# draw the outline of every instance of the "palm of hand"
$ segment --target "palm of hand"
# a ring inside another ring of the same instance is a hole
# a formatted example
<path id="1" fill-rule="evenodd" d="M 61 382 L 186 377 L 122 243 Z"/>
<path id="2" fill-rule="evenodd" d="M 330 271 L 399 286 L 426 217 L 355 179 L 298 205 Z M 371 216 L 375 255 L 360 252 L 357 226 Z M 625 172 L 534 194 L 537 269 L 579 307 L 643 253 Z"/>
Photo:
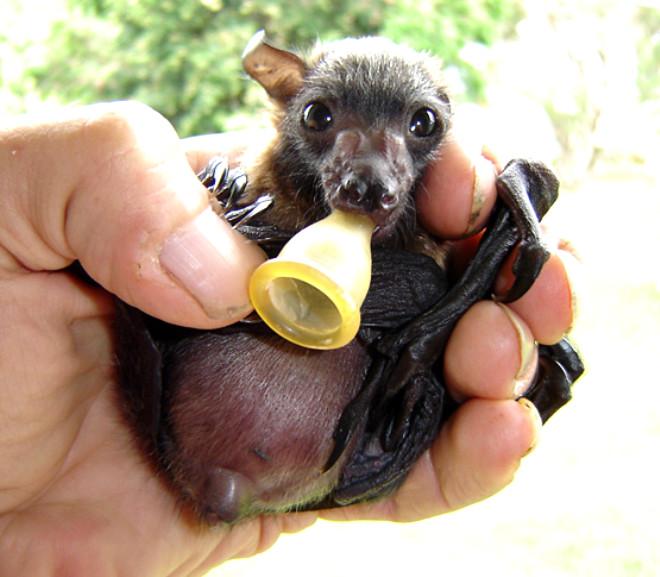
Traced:
<path id="1" fill-rule="evenodd" d="M 180 510 L 172 497 L 137 450 L 121 415 L 114 388 L 109 296 L 81 284 L 66 273 L 24 273 L 3 280 L 0 295 L 4 329 L 0 335 L 0 365 L 10 364 L 14 370 L 0 372 L 15 375 L 12 383 L 4 383 L 0 411 L 3 415 L 0 468 L 0 533 L 4 575 L 37 574 L 44 568 L 67 567 L 67 575 L 82 574 L 184 574 L 208 568 L 235 554 L 249 554 L 268 545 L 280 531 L 308 524 L 313 516 L 270 518 L 247 523 L 226 539 L 225 531 L 201 532 Z M 48 303 L 43 303 L 44 283 L 48 283 Z"/>

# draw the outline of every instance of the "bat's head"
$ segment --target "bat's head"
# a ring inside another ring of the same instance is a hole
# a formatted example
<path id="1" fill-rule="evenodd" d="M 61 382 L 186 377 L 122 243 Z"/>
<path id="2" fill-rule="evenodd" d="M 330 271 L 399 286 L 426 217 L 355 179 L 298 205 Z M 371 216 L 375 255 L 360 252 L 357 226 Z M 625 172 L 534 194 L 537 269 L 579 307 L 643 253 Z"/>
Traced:
<path id="1" fill-rule="evenodd" d="M 334 208 L 366 214 L 377 224 L 377 236 L 384 237 L 404 222 L 414 222 L 414 189 L 428 162 L 436 155 L 448 127 L 450 115 L 449 100 L 441 82 L 439 64 L 430 57 L 380 38 L 347 39 L 319 46 L 309 58 L 304 60 L 295 54 L 272 47 L 258 33 L 245 51 L 243 60 L 246 71 L 264 87 L 279 108 L 278 121 L 281 170 L 286 171 L 298 194 L 312 194 L 320 216 Z"/>

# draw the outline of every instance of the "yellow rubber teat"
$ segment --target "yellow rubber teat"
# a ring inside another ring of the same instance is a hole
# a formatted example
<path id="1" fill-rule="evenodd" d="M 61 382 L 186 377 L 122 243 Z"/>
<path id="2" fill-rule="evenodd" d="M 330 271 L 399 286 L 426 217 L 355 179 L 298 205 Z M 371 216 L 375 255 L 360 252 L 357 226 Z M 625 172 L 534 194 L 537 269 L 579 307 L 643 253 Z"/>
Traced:
<path id="1" fill-rule="evenodd" d="M 272 330 L 287 340 L 304 347 L 316 349 L 333 349 L 346 345 L 356 336 L 360 323 L 360 308 L 369 288 L 371 277 L 371 240 L 374 224 L 367 216 L 335 211 L 327 217 L 305 228 L 290 239 L 276 258 L 266 261 L 256 269 L 251 278 L 249 288 L 250 299 L 256 311 Z"/>

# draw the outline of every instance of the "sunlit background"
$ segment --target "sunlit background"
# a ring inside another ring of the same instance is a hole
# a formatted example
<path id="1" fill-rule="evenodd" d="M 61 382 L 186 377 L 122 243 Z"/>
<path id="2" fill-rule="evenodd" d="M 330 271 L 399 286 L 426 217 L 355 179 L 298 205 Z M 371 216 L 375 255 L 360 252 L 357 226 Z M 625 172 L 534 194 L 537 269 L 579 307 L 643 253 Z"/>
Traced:
<path id="1" fill-rule="evenodd" d="M 281 46 L 307 46 L 317 38 L 327 39 L 352 34 L 381 34 L 439 54 L 446 63 L 448 85 L 501 156 L 538 156 L 553 165 L 563 181 L 562 197 L 549 218 L 555 232 L 571 240 L 583 259 L 582 310 L 573 334 L 588 365 L 588 374 L 576 385 L 574 401 L 551 420 L 536 451 L 525 460 L 513 484 L 496 497 L 462 511 L 414 524 L 320 522 L 301 534 L 282 537 L 275 547 L 254 559 L 230 561 L 212 574 L 227 577 L 266 575 L 391 577 L 403 575 L 502 576 L 655 577 L 660 574 L 660 378 L 660 263 L 656 252 L 660 247 L 660 8 L 656 1 L 608 0 L 506 1 L 482 0 L 301 0 L 292 11 L 288 0 L 70 0 L 0 0 L 0 117 L 76 102 L 130 97 L 146 101 L 169 117 L 183 135 L 236 128 L 264 121 L 261 93 L 240 73 L 240 52 L 252 33 L 263 26 Z"/>

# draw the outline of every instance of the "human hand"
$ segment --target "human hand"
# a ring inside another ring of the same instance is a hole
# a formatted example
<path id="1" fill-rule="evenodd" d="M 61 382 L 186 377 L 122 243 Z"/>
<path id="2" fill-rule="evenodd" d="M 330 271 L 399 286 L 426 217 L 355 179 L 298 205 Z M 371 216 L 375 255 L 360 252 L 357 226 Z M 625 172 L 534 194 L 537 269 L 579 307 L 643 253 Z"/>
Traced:
<path id="1" fill-rule="evenodd" d="M 0 247 L 0 301 L 3 313 L 0 350 L 0 576 L 22 574 L 198 575 L 227 558 L 251 554 L 270 545 L 280 532 L 299 529 L 314 521 L 316 513 L 261 517 L 228 530 L 203 530 L 185 521 L 174 499 L 138 454 L 121 416 L 114 388 L 109 294 L 80 283 L 65 268 L 78 259 L 89 274 L 108 291 L 153 315 L 171 322 L 206 328 L 228 324 L 249 311 L 244 281 L 263 256 L 208 211 L 206 193 L 193 175 L 216 150 L 213 139 L 186 142 L 191 169 L 178 139 L 165 120 L 140 105 L 115 104 L 72 111 L 66 118 L 39 123 L 31 122 L 0 133 Z M 479 302 L 460 321 L 446 351 L 446 377 L 453 395 L 466 400 L 396 495 L 375 505 L 362 505 L 324 514 L 328 516 L 408 519 L 430 516 L 484 498 L 506 484 L 539 432 L 534 411 L 511 400 L 529 380 L 535 358 L 521 366 L 521 348 L 530 349 L 531 336 L 543 342 L 559 337 L 570 324 L 572 311 L 569 285 L 561 259 L 553 256 L 530 292 L 510 307 L 521 315 L 516 329 L 499 305 Z M 434 200 L 422 200 L 420 209 L 436 232 L 455 237 L 438 215 L 450 206 L 471 206 L 472 170 L 459 145 L 451 144 L 429 178 Z M 489 209 L 486 201 L 473 220 L 474 230 Z M 451 221 L 469 223 L 468 209 Z M 464 183 L 442 193 L 452 179 Z M 491 199 L 492 187 L 484 187 L 484 195 Z M 197 258 L 199 270 L 186 266 Z"/>
<path id="2" fill-rule="evenodd" d="M 190 168 L 178 137 L 166 121 L 147 107 L 135 104 L 112 104 L 65 111 L 58 119 L 24 119 L 0 132 L 0 309 L 2 313 L 0 336 L 0 576 L 24 575 L 191 575 L 239 552 L 256 548 L 262 536 L 257 522 L 227 537 L 225 531 L 202 532 L 182 520 L 176 503 L 138 453 L 122 417 L 115 388 L 111 328 L 112 302 L 107 291 L 93 289 L 66 270 L 76 259 L 97 282 L 126 301 L 165 320 L 206 328 L 231 323 L 250 310 L 245 288 L 250 271 L 263 259 L 260 251 L 226 226 L 208 207 L 207 193 Z M 262 538 L 303 520 L 265 520 Z M 185 268 L 189 261 L 199 268 Z"/>

